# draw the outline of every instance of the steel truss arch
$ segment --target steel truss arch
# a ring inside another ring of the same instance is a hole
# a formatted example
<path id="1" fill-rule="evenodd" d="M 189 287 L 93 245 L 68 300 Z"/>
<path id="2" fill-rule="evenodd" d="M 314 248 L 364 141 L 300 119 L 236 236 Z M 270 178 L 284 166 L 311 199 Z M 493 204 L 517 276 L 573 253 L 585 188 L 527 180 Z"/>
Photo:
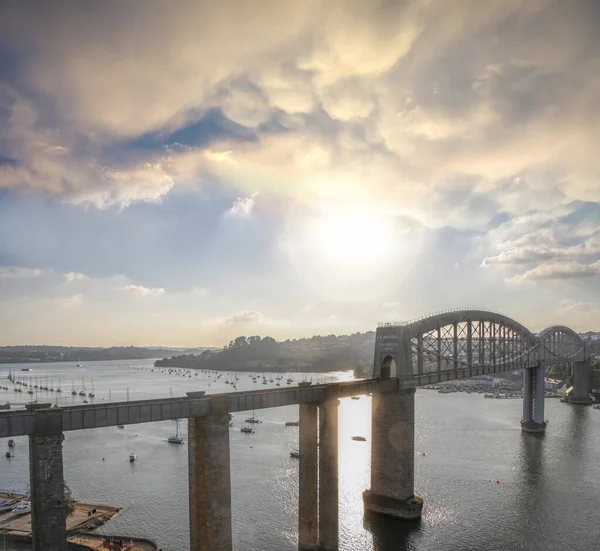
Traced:
<path id="1" fill-rule="evenodd" d="M 587 351 L 584 340 L 572 329 L 566 326 L 556 325 L 547 328 L 538 333 L 537 338 L 540 344 L 540 361 L 547 365 L 555 363 L 567 363 L 577 361 L 583 361 L 587 360 Z"/>

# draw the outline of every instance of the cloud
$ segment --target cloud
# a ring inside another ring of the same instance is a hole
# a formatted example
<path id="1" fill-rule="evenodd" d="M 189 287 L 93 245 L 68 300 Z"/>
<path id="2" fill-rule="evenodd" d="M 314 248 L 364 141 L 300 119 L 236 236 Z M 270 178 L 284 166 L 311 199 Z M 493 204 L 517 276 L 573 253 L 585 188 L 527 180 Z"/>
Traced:
<path id="1" fill-rule="evenodd" d="M 559 310 L 565 311 L 582 312 L 592 312 L 600 309 L 597 303 L 582 301 L 576 301 L 569 299 L 564 299 L 559 302 Z"/>
<path id="2" fill-rule="evenodd" d="M 3 88 L 0 103 L 8 114 L 3 121 L 7 139 L 0 155 L 15 161 L 0 168 L 0 187 L 55 194 L 70 201 L 103 207 L 127 206 L 139 201 L 159 201 L 176 186 L 222 178 L 247 193 L 246 187 L 315 201 L 324 195 L 375 204 L 384 211 L 392 206 L 437 227 L 457 220 L 480 227 L 503 210 L 520 213 L 542 202 L 551 208 L 569 199 L 600 201 L 597 157 L 593 145 L 600 137 L 600 110 L 595 102 L 599 73 L 593 5 L 585 2 L 565 6 L 550 0 L 493 0 L 475 5 L 465 0 L 442 6 L 425 0 L 355 2 L 310 0 L 300 3 L 258 2 L 244 8 L 232 2 L 167 5 L 132 1 L 127 13 L 105 4 L 91 11 L 79 6 L 50 10 L 42 4 L 15 3 L 6 8 L 0 30 L 20 57 L 19 78 Z M 180 148 L 161 140 L 197 123 L 210 110 L 220 111 L 229 122 L 252 130 L 252 138 Z M 464 208 L 445 209 L 447 194 L 466 189 Z M 546 40 L 559 31 L 565 38 L 562 48 Z M 483 210 L 481 196 L 494 197 Z M 219 48 L 218 59 L 204 53 Z M 140 33 L 128 33 L 133 20 Z M 517 186 L 499 183 L 519 179 Z M 150 31 L 160 26 L 160 37 Z"/>
<path id="3" fill-rule="evenodd" d="M 257 311 L 242 311 L 231 314 L 225 320 L 226 323 L 237 324 L 241 324 L 261 322 L 268 320 L 263 314 Z"/>
<path id="4" fill-rule="evenodd" d="M 40 276 L 42 274 L 42 270 L 38 269 L 34 269 L 22 267 L 12 266 L 0 266 L 0 279 L 12 279 L 31 278 Z"/>
<path id="5" fill-rule="evenodd" d="M 69 282 L 86 280 L 90 278 L 86 275 L 82 273 L 76 272 L 69 272 L 64 274 L 65 279 Z"/>
<path id="6" fill-rule="evenodd" d="M 166 291 L 162 288 L 149 288 L 142 286 L 130 284 L 123 287 L 122 286 L 122 290 L 133 295 L 143 297 L 155 297 L 162 296 Z"/>
<path id="7" fill-rule="evenodd" d="M 272 328 L 276 326 L 284 326 L 289 325 L 290 321 L 283 319 L 276 319 L 269 317 L 258 311 L 252 310 L 245 310 L 233 313 L 226 317 L 222 322 L 226 326 L 239 327 L 239 331 L 243 328 L 250 329 L 258 331 L 261 328 Z"/>
<path id="8" fill-rule="evenodd" d="M 520 216 L 516 216 L 489 232 L 487 242 L 489 246 L 488 253 L 481 262 L 482 267 L 510 271 L 513 275 L 510 280 L 514 282 L 548 279 L 564 279 L 595 276 L 597 272 L 600 255 L 600 204 L 573 202 L 545 212 L 533 212 Z"/>
<path id="9" fill-rule="evenodd" d="M 227 212 L 227 214 L 233 216 L 246 217 L 250 216 L 254 208 L 255 204 L 255 198 L 257 194 L 255 193 L 250 196 L 246 197 L 238 197 L 235 201 L 231 208 Z"/>
<path id="10" fill-rule="evenodd" d="M 588 278 L 600 276 L 600 261 L 587 265 L 571 261 L 573 262 L 556 262 L 543 264 L 516 276 L 509 280 L 513 282 L 532 282 L 542 280 L 554 280 L 573 279 Z"/>
<path id="11" fill-rule="evenodd" d="M 61 299 L 55 300 L 53 303 L 64 308 L 68 308 L 73 307 L 80 305 L 83 301 L 84 296 L 80 292 L 69 297 Z"/>

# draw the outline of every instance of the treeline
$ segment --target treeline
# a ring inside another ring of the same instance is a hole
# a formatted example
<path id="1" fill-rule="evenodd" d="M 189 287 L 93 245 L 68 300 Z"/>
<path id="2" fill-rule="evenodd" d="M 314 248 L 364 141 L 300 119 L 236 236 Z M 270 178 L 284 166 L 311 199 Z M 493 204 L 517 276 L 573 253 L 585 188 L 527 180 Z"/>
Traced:
<path id="1" fill-rule="evenodd" d="M 125 347 L 95 348 L 84 348 L 53 346 L 5 346 L 0 348 L 0 363 L 23 363 L 46 362 L 69 362 L 119 360 L 148 359 L 166 355 L 173 352 L 166 349 L 150 349 L 131 346 Z"/>
<path id="2" fill-rule="evenodd" d="M 372 363 L 375 339 L 375 332 L 338 336 L 334 335 L 278 341 L 270 337 L 250 336 L 240 336 L 221 349 L 205 351 L 198 355 L 188 354 L 174 356 L 155 361 L 156 367 L 176 367 L 196 369 L 253 371 L 275 372 L 280 371 L 319 372 L 338 371 L 352 369 L 359 372 Z"/>

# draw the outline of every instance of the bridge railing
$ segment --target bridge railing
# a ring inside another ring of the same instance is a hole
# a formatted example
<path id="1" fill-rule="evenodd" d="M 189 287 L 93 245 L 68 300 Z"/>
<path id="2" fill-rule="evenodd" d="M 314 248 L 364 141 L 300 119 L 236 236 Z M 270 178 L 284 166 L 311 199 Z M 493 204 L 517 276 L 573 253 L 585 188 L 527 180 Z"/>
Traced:
<path id="1" fill-rule="evenodd" d="M 385 322 L 379 322 L 376 327 L 397 327 L 406 326 L 430 318 L 450 313 L 455 313 L 459 312 L 472 311 L 488 312 L 510 319 L 512 319 L 504 313 L 484 308 L 456 308 L 454 309 L 449 309 L 436 312 L 406 321 L 394 322 L 395 321 Z"/>

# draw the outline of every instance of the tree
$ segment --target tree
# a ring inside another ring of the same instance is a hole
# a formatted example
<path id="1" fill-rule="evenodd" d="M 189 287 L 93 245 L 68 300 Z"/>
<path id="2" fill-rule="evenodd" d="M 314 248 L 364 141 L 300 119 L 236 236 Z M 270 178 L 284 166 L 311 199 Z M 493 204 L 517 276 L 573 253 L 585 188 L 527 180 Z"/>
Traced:
<path id="1" fill-rule="evenodd" d="M 247 345 L 247 341 L 245 336 L 240 336 L 236 338 L 234 342 L 234 346 L 237 348 L 239 348 L 243 347 Z"/>
<path id="2" fill-rule="evenodd" d="M 65 480 L 64 482 L 64 494 L 65 504 L 66 518 L 68 518 L 75 512 L 75 508 L 73 496 L 69 486 Z"/>

